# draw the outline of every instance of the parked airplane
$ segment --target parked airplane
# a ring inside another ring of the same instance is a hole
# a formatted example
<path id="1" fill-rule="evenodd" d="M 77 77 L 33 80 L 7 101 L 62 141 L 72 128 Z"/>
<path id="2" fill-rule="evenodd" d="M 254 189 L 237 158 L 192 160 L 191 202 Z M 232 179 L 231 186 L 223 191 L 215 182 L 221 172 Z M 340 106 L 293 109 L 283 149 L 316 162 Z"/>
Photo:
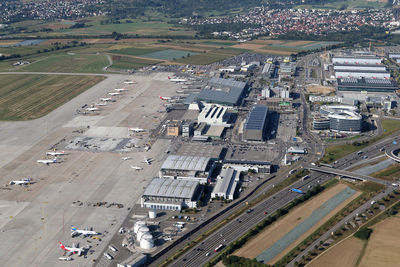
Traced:
<path id="1" fill-rule="evenodd" d="M 116 92 L 111 92 L 107 94 L 113 96 L 120 95 L 120 93 Z"/>
<path id="2" fill-rule="evenodd" d="M 87 237 L 88 236 L 97 235 L 101 234 L 92 230 L 82 230 L 78 229 L 72 225 L 71 226 L 71 236 L 73 236 L 73 237 L 81 234 Z"/>
<path id="3" fill-rule="evenodd" d="M 25 178 L 21 180 L 14 180 L 10 181 L 10 183 L 8 184 L 13 185 L 26 185 L 31 184 L 31 178 Z"/>
<path id="4" fill-rule="evenodd" d="M 290 190 L 296 193 L 304 194 L 305 193 L 301 190 L 294 188 L 293 188 Z"/>
<path id="5" fill-rule="evenodd" d="M 86 111 L 97 111 L 100 109 L 97 107 L 89 107 L 91 108 L 86 108 Z"/>
<path id="6" fill-rule="evenodd" d="M 168 78 L 170 81 L 177 82 L 186 82 L 187 80 L 186 79 L 178 78 L 171 78 L 169 75 Z"/>
<path id="7" fill-rule="evenodd" d="M 51 160 L 49 159 L 41 160 L 37 160 L 37 163 L 42 163 L 48 165 L 49 165 L 53 163 L 57 163 L 57 158 L 55 158 Z"/>
<path id="8" fill-rule="evenodd" d="M 81 255 L 84 251 L 85 250 L 84 248 L 80 248 L 74 244 L 70 247 L 64 245 L 60 242 L 59 241 L 60 247 L 61 249 L 67 252 L 69 252 L 75 254 Z"/>
<path id="9" fill-rule="evenodd" d="M 106 98 L 102 98 L 99 100 L 104 101 L 112 101 L 112 98 L 108 97 Z"/>
<path id="10" fill-rule="evenodd" d="M 124 84 L 134 84 L 137 83 L 131 80 L 126 80 L 125 79 Z"/>
<path id="11" fill-rule="evenodd" d="M 45 153 L 47 154 L 45 155 L 58 156 L 65 155 L 65 151 L 50 151 Z"/>
<path id="12" fill-rule="evenodd" d="M 170 97 L 166 97 L 160 96 L 158 97 L 162 100 L 172 100 L 172 98 Z"/>
<path id="13" fill-rule="evenodd" d="M 144 129 L 140 128 L 129 128 L 129 131 L 137 132 L 141 132 L 146 131 Z"/>
<path id="14" fill-rule="evenodd" d="M 132 159 L 131 157 L 122 157 L 122 161 L 123 159 L 124 161 Z"/>
<path id="15" fill-rule="evenodd" d="M 118 89 L 114 89 L 115 91 L 120 92 L 124 91 L 128 91 L 128 89 L 120 88 L 116 88 Z"/>
<path id="16" fill-rule="evenodd" d="M 151 165 L 151 162 L 154 160 L 151 158 L 144 157 L 144 161 L 143 162 L 149 165 Z"/>
<path id="17" fill-rule="evenodd" d="M 143 169 L 144 168 L 142 168 L 138 166 L 134 166 L 130 165 L 131 168 L 136 170 L 139 171 Z"/>

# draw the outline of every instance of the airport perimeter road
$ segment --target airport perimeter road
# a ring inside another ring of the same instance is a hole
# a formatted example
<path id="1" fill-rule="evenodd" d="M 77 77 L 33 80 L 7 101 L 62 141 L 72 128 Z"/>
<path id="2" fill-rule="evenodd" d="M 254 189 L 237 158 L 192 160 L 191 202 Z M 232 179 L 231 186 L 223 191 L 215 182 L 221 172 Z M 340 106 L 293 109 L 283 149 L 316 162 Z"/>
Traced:
<path id="1" fill-rule="evenodd" d="M 171 266 L 181 267 L 182 266 L 191 266 L 195 267 L 204 265 L 208 260 L 216 254 L 214 250 L 218 245 L 223 244 L 224 246 L 228 245 L 244 234 L 251 228 L 279 209 L 283 207 L 293 200 L 301 195 L 290 190 L 292 188 L 297 188 L 307 192 L 309 187 L 313 187 L 319 183 L 324 183 L 333 177 L 332 176 L 324 175 L 313 175 L 304 181 L 298 181 L 282 190 L 255 206 L 250 213 L 244 213 L 215 232 L 202 242 L 202 243 L 195 246 L 176 261 Z M 206 256 L 207 252 L 211 255 Z"/>
<path id="2" fill-rule="evenodd" d="M 394 188 L 395 187 L 390 187 L 385 190 L 385 191 L 380 193 L 373 198 L 362 205 L 355 210 L 336 224 L 325 233 L 319 238 L 312 243 L 286 266 L 291 267 L 295 266 L 294 262 L 298 261 L 297 262 L 301 261 L 302 256 L 304 256 L 308 255 L 308 252 L 314 249 L 316 245 L 318 246 L 320 245 L 320 241 L 324 241 L 328 239 L 331 235 L 331 233 L 336 231 L 337 230 L 347 222 L 349 221 L 357 215 L 355 214 L 360 214 L 372 206 L 370 201 L 377 201 L 388 195 L 389 193 L 393 192 Z"/>

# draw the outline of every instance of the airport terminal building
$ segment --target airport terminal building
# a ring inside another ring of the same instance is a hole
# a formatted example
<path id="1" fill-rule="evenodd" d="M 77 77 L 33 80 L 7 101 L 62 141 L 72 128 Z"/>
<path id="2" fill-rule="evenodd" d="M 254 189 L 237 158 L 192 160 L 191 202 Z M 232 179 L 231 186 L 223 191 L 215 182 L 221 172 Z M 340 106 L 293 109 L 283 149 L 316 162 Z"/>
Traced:
<path id="1" fill-rule="evenodd" d="M 197 208 L 197 201 L 201 195 L 199 182 L 194 181 L 178 180 L 167 179 L 159 178 L 154 178 L 150 183 L 143 194 L 141 198 L 141 207 L 143 208 L 163 210 L 172 210 L 179 211 L 185 208 Z"/>
<path id="2" fill-rule="evenodd" d="M 337 132 L 360 133 L 362 130 L 362 116 L 358 113 L 358 109 L 354 106 L 336 105 L 325 105 L 320 107 L 319 115 L 315 115 L 313 122 L 313 130 L 329 130 Z"/>

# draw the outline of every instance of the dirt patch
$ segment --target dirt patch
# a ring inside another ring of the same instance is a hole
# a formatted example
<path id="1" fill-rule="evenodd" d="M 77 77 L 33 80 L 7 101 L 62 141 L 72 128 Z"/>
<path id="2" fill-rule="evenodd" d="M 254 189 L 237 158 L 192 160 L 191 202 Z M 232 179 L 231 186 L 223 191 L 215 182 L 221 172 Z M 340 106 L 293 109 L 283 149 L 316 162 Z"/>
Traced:
<path id="1" fill-rule="evenodd" d="M 277 40 L 257 40 L 250 42 L 253 43 L 266 45 L 275 44 L 280 44 L 284 42 L 285 41 Z"/>
<path id="2" fill-rule="evenodd" d="M 333 92 L 335 92 L 335 88 L 326 86 L 316 85 L 308 85 L 306 89 L 308 93 L 314 93 L 327 95 Z"/>
<path id="3" fill-rule="evenodd" d="M 21 41 L 23 40 L 13 40 L 11 41 L 0 41 L 0 45 L 13 45 L 20 42 Z"/>
<path id="4" fill-rule="evenodd" d="M 315 42 L 309 41 L 293 41 L 295 42 L 290 42 L 283 44 L 286 46 L 301 46 L 313 44 Z"/>
<path id="5" fill-rule="evenodd" d="M 356 237 L 351 237 L 334 246 L 328 250 L 309 264 L 306 266 L 313 267 L 320 267 L 318 266 L 331 267 L 355 266 L 358 258 L 362 250 L 364 242 Z M 340 257 L 337 256 L 340 255 Z"/>
<path id="6" fill-rule="evenodd" d="M 246 43 L 241 43 L 243 44 L 238 44 L 231 47 L 235 48 L 246 49 L 251 50 L 255 50 L 260 49 L 265 46 L 260 44 Z"/>
<path id="7" fill-rule="evenodd" d="M 345 184 L 338 184 L 326 191 L 291 211 L 289 214 L 269 227 L 254 238 L 249 243 L 233 254 L 240 256 L 250 258 L 255 258 L 266 249 L 271 246 L 279 240 L 295 227 L 307 219 L 311 215 L 313 211 L 320 207 L 322 203 L 327 201 L 347 187 Z M 288 247 L 279 254 L 270 262 L 274 263 L 287 253 L 319 227 L 346 205 L 361 193 L 358 192 L 343 202 L 320 221 L 312 227 Z"/>
<path id="8" fill-rule="evenodd" d="M 397 217 L 392 217 L 375 226 L 372 234 L 370 238 L 364 255 L 359 266 L 362 267 L 370 267 L 383 266 L 387 267 L 392 266 L 399 266 L 400 258 L 400 241 L 399 243 L 400 235 L 400 217 L 396 216 Z"/>

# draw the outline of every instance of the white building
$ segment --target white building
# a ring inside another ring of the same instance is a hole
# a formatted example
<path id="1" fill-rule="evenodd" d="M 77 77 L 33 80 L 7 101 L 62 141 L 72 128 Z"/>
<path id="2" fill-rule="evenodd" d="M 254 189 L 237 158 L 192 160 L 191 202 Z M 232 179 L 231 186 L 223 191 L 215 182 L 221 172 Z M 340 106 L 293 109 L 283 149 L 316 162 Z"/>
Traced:
<path id="1" fill-rule="evenodd" d="M 230 116 L 231 115 L 227 112 L 228 108 L 224 106 L 206 104 L 205 106 L 198 116 L 198 123 L 205 123 L 209 125 L 215 126 L 219 126 L 230 127 L 230 124 L 226 123 L 229 121 Z"/>
<path id="2" fill-rule="evenodd" d="M 366 64 L 372 64 L 376 65 L 381 64 L 382 60 L 382 59 L 377 57 L 373 55 L 369 56 L 341 56 L 333 57 L 332 59 L 332 63 L 335 64 L 361 64 L 359 65 Z"/>
<path id="3" fill-rule="evenodd" d="M 179 210 L 179 211 L 183 208 L 197 208 L 197 201 L 200 196 L 199 187 L 199 182 L 194 181 L 178 180 L 167 179 L 159 178 L 154 178 L 150 183 L 143 194 L 141 198 L 141 207 L 143 208 L 165 210 Z"/>
<path id="4" fill-rule="evenodd" d="M 234 195 L 238 182 L 239 182 L 240 174 L 239 172 L 232 168 L 226 168 L 221 171 L 221 174 L 217 177 L 217 182 L 211 194 L 211 198 L 221 197 L 225 199 L 233 200 L 234 199 Z"/>

